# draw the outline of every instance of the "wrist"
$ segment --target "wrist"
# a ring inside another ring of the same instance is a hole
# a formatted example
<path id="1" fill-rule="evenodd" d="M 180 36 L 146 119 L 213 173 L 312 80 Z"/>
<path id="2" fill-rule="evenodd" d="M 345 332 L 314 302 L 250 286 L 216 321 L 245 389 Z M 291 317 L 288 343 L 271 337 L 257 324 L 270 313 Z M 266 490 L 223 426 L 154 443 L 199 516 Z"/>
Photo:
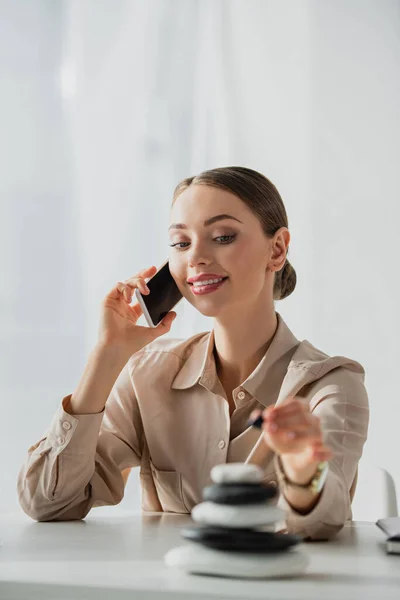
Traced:
<path id="1" fill-rule="evenodd" d="M 131 356 L 132 352 L 119 346 L 112 346 L 97 343 L 91 352 L 83 374 L 74 393 L 69 400 L 67 412 L 78 415 L 81 414 L 89 414 L 102 412 L 111 391 L 119 375 Z"/>
<path id="2" fill-rule="evenodd" d="M 98 341 L 91 352 L 91 356 L 96 362 L 105 363 L 111 366 L 121 366 L 121 368 L 126 364 L 129 359 L 136 351 L 127 345 L 110 343 L 108 342 Z"/>
<path id="3" fill-rule="evenodd" d="M 311 462 L 302 460 L 295 454 L 282 454 L 277 458 L 287 479 L 297 485 L 307 485 L 314 477 L 318 469 L 319 462 L 315 461 Z"/>
<path id="4" fill-rule="evenodd" d="M 309 509 L 307 498 L 314 498 L 318 497 L 324 486 L 328 475 L 329 465 L 328 461 L 322 461 L 310 466 L 310 471 L 306 472 L 305 470 L 292 472 L 290 477 L 287 473 L 280 457 L 276 455 L 276 465 L 278 478 L 280 487 L 285 490 L 285 496 L 293 506 L 298 507 L 305 508 L 304 502 Z"/>

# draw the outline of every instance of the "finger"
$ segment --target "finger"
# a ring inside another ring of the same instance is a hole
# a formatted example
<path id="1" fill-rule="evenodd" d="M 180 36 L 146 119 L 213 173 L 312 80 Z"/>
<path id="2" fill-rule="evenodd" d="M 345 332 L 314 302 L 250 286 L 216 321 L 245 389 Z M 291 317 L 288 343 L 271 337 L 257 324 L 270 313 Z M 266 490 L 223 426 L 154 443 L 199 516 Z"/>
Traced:
<path id="1" fill-rule="evenodd" d="M 317 442 L 317 441 L 312 444 L 312 450 L 317 453 L 320 452 L 332 452 L 331 448 L 325 444 L 322 438 L 320 442 Z"/>
<path id="2" fill-rule="evenodd" d="M 258 429 L 262 429 L 263 427 L 263 423 L 262 410 L 258 409 L 255 410 L 254 409 L 248 419 L 247 423 L 248 427 L 253 427 Z"/>
<path id="3" fill-rule="evenodd" d="M 151 278 L 157 272 L 157 268 L 155 266 L 151 266 L 138 272 L 138 273 L 131 277 L 127 279 L 124 283 L 134 288 L 139 287 L 138 284 L 143 288 L 143 292 L 147 288 L 145 279 Z"/>
<path id="4" fill-rule="evenodd" d="M 293 429 L 297 431 L 305 431 L 309 429 L 311 424 L 303 415 L 294 415 L 294 416 L 275 418 L 267 421 L 267 425 L 272 427 L 272 431 L 280 429 Z"/>
<path id="5" fill-rule="evenodd" d="M 150 291 L 146 283 L 144 278 L 138 277 L 133 277 L 125 281 L 125 283 L 129 288 L 133 290 L 136 288 L 144 295 L 146 295 L 150 293 Z"/>
<path id="6" fill-rule="evenodd" d="M 142 279 L 144 280 L 153 276 L 157 270 L 156 267 L 152 266 L 152 267 L 147 268 L 140 271 L 131 277 L 125 280 L 124 283 L 129 284 L 127 285 L 134 284 L 138 279 Z"/>
<path id="7" fill-rule="evenodd" d="M 143 312 L 142 308 L 141 307 L 138 303 L 135 304 L 130 306 L 131 312 L 132 310 L 133 315 L 136 320 L 140 318 L 142 316 Z"/>
<path id="8" fill-rule="evenodd" d="M 130 288 L 123 283 L 122 282 L 118 282 L 110 291 L 107 295 L 105 299 L 110 299 L 117 300 L 123 298 L 129 303 L 130 303 L 131 299 L 131 292 Z"/>
<path id="9" fill-rule="evenodd" d="M 143 269 L 137 273 L 134 277 L 137 277 L 146 278 L 150 277 L 157 272 L 157 267 L 153 265 L 144 269 Z"/>
<path id="10" fill-rule="evenodd" d="M 304 404 L 298 399 L 294 399 L 287 403 L 288 404 L 283 404 L 278 406 L 274 406 L 273 411 L 271 411 L 271 417 L 274 417 L 278 415 L 287 415 L 299 413 L 305 413 L 305 414 L 309 413 L 309 409 L 308 405 Z"/>
<path id="11" fill-rule="evenodd" d="M 285 435 L 289 432 L 278 432 L 274 433 L 264 432 L 266 442 L 270 447 L 279 449 L 279 453 L 294 453 L 303 452 L 306 446 L 307 446 L 307 442 Z"/>
<path id="12" fill-rule="evenodd" d="M 316 431 L 312 428 L 305 430 L 297 430 L 293 428 L 289 429 L 279 428 L 275 428 L 275 424 L 270 424 L 265 427 L 264 431 L 274 439 L 283 441 L 301 443 L 303 446 L 306 441 L 310 444 L 320 443 L 322 439 L 322 435 L 320 431 Z"/>
<path id="13" fill-rule="evenodd" d="M 316 432 L 313 430 L 303 431 L 299 431 L 291 429 L 289 430 L 281 430 L 282 436 L 286 437 L 286 439 L 300 443 L 304 444 L 306 442 L 311 445 L 315 443 L 319 443 L 321 440 L 321 436 L 320 432 Z"/>
<path id="14" fill-rule="evenodd" d="M 279 408 L 287 407 L 291 405 L 296 402 L 300 402 L 297 396 L 289 396 L 283 400 L 279 405 Z"/>
<path id="15" fill-rule="evenodd" d="M 258 409 L 254 409 L 251 413 L 249 417 L 249 421 L 254 421 L 259 418 L 262 414 L 262 410 Z"/>
<path id="16" fill-rule="evenodd" d="M 314 458 L 312 451 L 312 447 L 307 440 L 303 441 L 299 440 L 283 439 L 280 438 L 278 439 L 266 437 L 266 442 L 269 446 L 276 449 L 277 448 L 279 453 L 284 453 L 288 454 L 301 455 L 303 460 L 309 463 L 312 462 L 317 462 L 325 460 L 325 455 L 316 454 Z M 330 456 L 326 459 L 328 460 L 331 458 Z M 321 455 L 324 458 L 320 458 Z"/>
<path id="17" fill-rule="evenodd" d="M 270 416 L 273 412 L 275 409 L 276 408 L 272 405 L 264 409 L 262 412 L 263 419 L 266 421 L 268 421 Z"/>
<path id="18" fill-rule="evenodd" d="M 325 446 L 321 446 L 317 447 L 312 447 L 311 450 L 311 456 L 313 460 L 318 461 L 324 461 L 331 460 L 333 457 L 333 453 L 330 449 Z"/>
<path id="19" fill-rule="evenodd" d="M 155 339 L 168 332 L 176 316 L 176 313 L 170 311 L 164 318 L 157 326 L 158 327 L 151 328 L 147 326 L 140 326 L 136 325 L 137 332 L 139 331 L 148 338 L 148 344 Z"/>
<path id="20" fill-rule="evenodd" d="M 301 412 L 299 413 L 294 412 L 287 415 L 273 414 L 267 415 L 264 419 L 265 425 L 273 425 L 272 430 L 276 430 L 279 428 L 285 428 L 283 429 L 294 428 L 305 429 L 313 426 L 317 432 L 321 430 L 320 421 L 313 414 Z"/>
<path id="21" fill-rule="evenodd" d="M 128 303 L 129 303 L 129 305 L 132 300 L 132 291 L 130 287 L 124 283 L 120 282 L 116 285 L 117 289 Z"/>
<path id="22" fill-rule="evenodd" d="M 172 311 L 167 314 L 157 326 L 153 330 L 153 334 L 157 337 L 166 333 L 169 331 L 173 322 L 176 317 L 176 312 Z"/>

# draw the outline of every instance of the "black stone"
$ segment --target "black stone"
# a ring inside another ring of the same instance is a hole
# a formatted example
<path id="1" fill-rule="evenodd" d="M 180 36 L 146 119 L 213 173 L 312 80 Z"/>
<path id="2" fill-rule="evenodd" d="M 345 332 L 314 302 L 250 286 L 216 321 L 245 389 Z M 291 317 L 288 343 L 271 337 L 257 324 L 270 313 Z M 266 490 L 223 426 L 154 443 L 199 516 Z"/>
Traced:
<path id="1" fill-rule="evenodd" d="M 183 538 L 213 549 L 231 552 L 260 553 L 277 553 L 285 551 L 299 543 L 303 539 L 298 536 L 289 534 L 283 534 L 264 531 L 241 528 L 239 529 L 210 526 L 205 526 L 197 527 L 193 526 L 182 529 L 181 534 Z"/>
<path id="2" fill-rule="evenodd" d="M 264 502 L 275 497 L 278 493 L 276 487 L 269 485 L 265 485 L 257 483 L 225 483 L 221 484 L 214 484 L 203 489 L 203 500 L 210 501 L 218 504 L 241 505 L 255 504 Z"/>

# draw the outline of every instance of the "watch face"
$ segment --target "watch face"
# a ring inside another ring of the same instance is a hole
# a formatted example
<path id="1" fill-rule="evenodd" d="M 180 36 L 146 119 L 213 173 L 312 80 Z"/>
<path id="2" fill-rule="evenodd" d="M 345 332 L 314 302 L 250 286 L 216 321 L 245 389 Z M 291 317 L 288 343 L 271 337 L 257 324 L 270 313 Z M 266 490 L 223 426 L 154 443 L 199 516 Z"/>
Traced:
<path id="1" fill-rule="evenodd" d="M 320 493 L 325 483 L 327 476 L 329 468 L 328 462 L 319 463 L 317 473 L 310 485 L 310 489 L 316 494 Z"/>

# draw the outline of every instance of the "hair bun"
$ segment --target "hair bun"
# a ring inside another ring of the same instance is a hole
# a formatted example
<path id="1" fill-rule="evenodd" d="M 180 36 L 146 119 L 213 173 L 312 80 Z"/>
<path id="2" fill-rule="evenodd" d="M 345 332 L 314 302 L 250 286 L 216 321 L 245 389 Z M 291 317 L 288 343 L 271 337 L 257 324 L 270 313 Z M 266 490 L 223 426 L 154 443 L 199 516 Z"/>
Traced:
<path id="1" fill-rule="evenodd" d="M 279 283 L 278 283 L 276 292 L 278 293 L 276 299 L 281 300 L 289 296 L 294 290 L 296 286 L 297 278 L 296 272 L 289 261 L 287 260 L 283 268 L 280 273 Z"/>

